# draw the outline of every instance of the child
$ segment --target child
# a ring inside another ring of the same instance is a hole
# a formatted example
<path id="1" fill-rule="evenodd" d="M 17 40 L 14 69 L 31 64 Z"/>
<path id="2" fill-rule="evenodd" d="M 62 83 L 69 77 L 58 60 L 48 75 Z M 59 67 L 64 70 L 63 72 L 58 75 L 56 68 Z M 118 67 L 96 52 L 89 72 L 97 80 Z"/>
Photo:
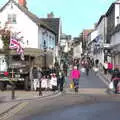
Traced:
<path id="1" fill-rule="evenodd" d="M 48 86 L 47 85 L 47 80 L 46 76 L 42 76 L 44 77 L 41 79 L 41 88 L 45 90 L 46 90 Z"/>
<path id="2" fill-rule="evenodd" d="M 54 91 L 56 91 L 57 87 L 57 78 L 55 73 L 54 72 L 51 76 L 51 81 L 50 79 L 51 83 L 52 89 Z"/>

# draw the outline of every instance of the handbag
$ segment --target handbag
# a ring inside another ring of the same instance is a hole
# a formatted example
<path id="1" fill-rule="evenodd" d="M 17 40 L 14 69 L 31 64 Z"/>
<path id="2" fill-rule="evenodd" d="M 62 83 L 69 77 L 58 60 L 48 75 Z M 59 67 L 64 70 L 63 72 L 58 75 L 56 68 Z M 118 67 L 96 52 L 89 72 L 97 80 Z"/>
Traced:
<path id="1" fill-rule="evenodd" d="M 71 81 L 70 86 L 71 89 L 74 88 L 74 83 L 72 82 Z"/>
<path id="2" fill-rule="evenodd" d="M 112 90 L 114 89 L 113 81 L 112 80 L 109 84 L 108 88 Z"/>

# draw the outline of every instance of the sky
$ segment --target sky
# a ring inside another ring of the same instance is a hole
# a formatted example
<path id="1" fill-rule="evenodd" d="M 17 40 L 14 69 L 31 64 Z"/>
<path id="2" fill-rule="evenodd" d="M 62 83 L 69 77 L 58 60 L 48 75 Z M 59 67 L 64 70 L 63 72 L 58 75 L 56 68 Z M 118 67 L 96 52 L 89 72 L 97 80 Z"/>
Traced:
<path id="1" fill-rule="evenodd" d="M 36 15 L 41 18 L 46 18 L 48 13 L 53 12 L 55 16 L 56 17 L 61 19 L 62 27 L 62 32 L 69 35 L 72 35 L 72 37 L 78 37 L 80 33 L 81 33 L 83 29 L 89 29 L 93 28 L 95 23 L 97 23 L 101 15 L 105 14 L 109 8 L 112 3 L 116 1 L 117 0 L 26 0 L 27 2 L 27 6 L 29 10 L 30 11 Z M 1 7 L 9 0 L 0 0 L 0 7 Z"/>

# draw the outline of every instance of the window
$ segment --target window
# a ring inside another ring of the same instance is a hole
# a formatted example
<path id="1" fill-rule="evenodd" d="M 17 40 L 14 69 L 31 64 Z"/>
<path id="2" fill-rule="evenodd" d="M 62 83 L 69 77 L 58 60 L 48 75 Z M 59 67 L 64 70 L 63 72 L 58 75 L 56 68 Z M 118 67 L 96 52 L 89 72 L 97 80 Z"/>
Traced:
<path id="1" fill-rule="evenodd" d="M 8 14 L 8 22 L 12 24 L 16 24 L 16 14 Z"/>

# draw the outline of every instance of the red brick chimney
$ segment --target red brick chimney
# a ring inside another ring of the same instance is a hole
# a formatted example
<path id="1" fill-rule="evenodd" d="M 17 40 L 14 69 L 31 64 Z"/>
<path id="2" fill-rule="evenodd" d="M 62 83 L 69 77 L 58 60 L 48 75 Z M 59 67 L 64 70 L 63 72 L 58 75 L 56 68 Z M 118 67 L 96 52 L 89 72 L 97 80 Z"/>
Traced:
<path id="1" fill-rule="evenodd" d="M 49 13 L 47 14 L 47 18 L 54 18 L 54 15 L 52 11 L 51 13 Z"/>
<path id="2" fill-rule="evenodd" d="M 18 0 L 19 5 L 24 6 L 22 7 L 26 7 L 26 0 Z"/>

